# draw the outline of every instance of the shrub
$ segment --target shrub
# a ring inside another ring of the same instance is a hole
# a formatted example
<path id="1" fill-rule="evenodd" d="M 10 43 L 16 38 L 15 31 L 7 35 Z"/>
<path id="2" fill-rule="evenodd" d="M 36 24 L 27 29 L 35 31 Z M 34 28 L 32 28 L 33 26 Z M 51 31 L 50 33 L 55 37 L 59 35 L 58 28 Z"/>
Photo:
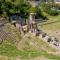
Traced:
<path id="1" fill-rule="evenodd" d="M 42 8 L 44 12 L 48 13 L 50 15 L 54 16 L 58 15 L 59 12 L 55 9 L 52 7 L 55 5 L 51 4 L 42 4 Z"/>
<path id="2" fill-rule="evenodd" d="M 58 15 L 58 11 L 56 10 L 50 10 L 49 13 L 50 15 L 54 16 Z"/>
<path id="3" fill-rule="evenodd" d="M 58 15 L 58 12 L 59 11 L 50 9 L 45 12 L 48 13 L 50 15 L 54 16 Z"/>
<path id="4" fill-rule="evenodd" d="M 38 18 L 47 19 L 47 18 L 43 13 L 39 7 L 36 7 L 36 18 Z"/>

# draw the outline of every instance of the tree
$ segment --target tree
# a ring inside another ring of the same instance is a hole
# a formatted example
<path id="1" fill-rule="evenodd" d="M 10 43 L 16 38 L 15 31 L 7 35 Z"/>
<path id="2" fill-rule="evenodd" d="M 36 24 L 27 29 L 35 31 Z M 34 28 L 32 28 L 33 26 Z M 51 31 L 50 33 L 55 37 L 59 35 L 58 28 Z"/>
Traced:
<path id="1" fill-rule="evenodd" d="M 0 14 L 2 14 L 2 8 L 1 10 L 2 2 L 0 0 Z"/>
<path id="2" fill-rule="evenodd" d="M 6 1 L 2 1 L 1 10 L 2 8 L 3 14 L 4 16 L 9 17 L 9 22 L 10 20 L 10 13 L 11 15 L 10 9 L 12 9 L 13 8 L 13 4 L 12 3 L 5 0 Z"/>
<path id="3" fill-rule="evenodd" d="M 36 8 L 36 18 L 41 18 L 45 20 L 46 19 L 48 18 L 43 14 L 43 12 L 41 10 L 41 8 L 37 7 Z"/>

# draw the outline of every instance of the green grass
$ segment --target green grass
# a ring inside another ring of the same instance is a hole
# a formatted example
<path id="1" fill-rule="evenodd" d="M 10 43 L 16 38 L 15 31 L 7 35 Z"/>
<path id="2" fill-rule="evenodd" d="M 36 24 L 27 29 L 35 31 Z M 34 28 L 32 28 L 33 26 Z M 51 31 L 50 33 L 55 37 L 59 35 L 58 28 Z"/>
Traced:
<path id="1" fill-rule="evenodd" d="M 42 51 L 42 50 L 50 52 L 56 52 L 56 50 L 50 46 L 49 45 L 49 44 L 45 42 L 41 39 L 38 37 L 33 36 L 33 34 L 29 33 L 28 32 L 27 36 L 23 37 L 21 41 L 21 43 L 19 43 L 19 49 L 20 49 L 27 51 Z M 30 44 L 31 42 L 32 44 L 33 45 Z M 23 48 L 21 48 L 21 47 L 22 47 Z"/>
<path id="2" fill-rule="evenodd" d="M 43 24 L 47 22 L 45 22 L 39 23 L 38 26 L 40 30 L 41 27 L 42 30 L 49 34 L 52 34 L 50 33 L 56 31 L 60 30 L 60 15 L 58 16 L 48 16 L 49 21 L 48 19 L 47 23 L 49 24 Z M 54 23 L 49 23 L 49 22 L 53 22 Z"/>
<path id="3" fill-rule="evenodd" d="M 23 52 L 18 50 L 14 45 L 5 44 L 1 44 L 3 45 L 0 45 L 0 55 L 11 56 L 15 57 L 16 56 L 20 56 L 25 57 L 28 53 Z"/>
<path id="4" fill-rule="evenodd" d="M 11 57 L 15 57 L 19 56 L 24 59 L 25 58 L 26 59 L 30 57 L 34 57 L 41 56 L 39 57 L 43 56 L 49 59 L 58 60 L 60 60 L 60 57 L 50 54 L 46 53 L 48 52 L 43 51 L 39 52 L 35 51 L 21 51 L 17 49 L 14 45 L 5 44 L 1 44 L 3 45 L 0 45 L 0 55 L 10 56 Z"/>
<path id="5" fill-rule="evenodd" d="M 26 59 L 29 55 L 30 52 L 32 57 L 33 56 L 35 55 L 36 57 L 37 52 L 33 51 L 35 52 L 31 51 L 21 51 L 17 49 L 14 45 L 5 44 L 1 44 L 3 45 L 0 45 L 0 55 L 10 56 L 14 57 L 18 56 L 22 57 L 26 57 Z"/>

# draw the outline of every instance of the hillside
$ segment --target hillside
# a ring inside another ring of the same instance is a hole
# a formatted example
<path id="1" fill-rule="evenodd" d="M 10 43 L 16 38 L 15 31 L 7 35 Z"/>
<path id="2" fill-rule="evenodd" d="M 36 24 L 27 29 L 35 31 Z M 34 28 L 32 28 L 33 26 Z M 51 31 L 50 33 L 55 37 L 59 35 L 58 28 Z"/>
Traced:
<path id="1" fill-rule="evenodd" d="M 23 37 L 20 42 L 19 41 L 18 48 L 19 48 L 23 50 L 30 51 L 36 51 L 34 50 L 39 51 L 45 51 L 52 52 L 56 51 L 56 50 L 49 46 L 48 43 L 45 42 L 38 37 L 34 36 L 32 33 L 28 33 L 24 36 Z"/>
<path id="2" fill-rule="evenodd" d="M 60 5 L 57 4 L 55 5 L 54 1 L 50 1 L 50 0 L 46 2 L 45 0 L 43 1 L 41 0 L 41 2 L 36 0 L 31 1 L 33 0 L 0 0 L 0 60 L 60 60 Z"/>
<path id="3" fill-rule="evenodd" d="M 60 40 L 60 36 L 59 38 L 60 34 L 60 15 L 56 16 L 55 17 L 53 16 L 48 16 L 49 20 L 47 22 L 43 22 L 38 24 L 39 29 L 41 29 L 49 35 L 52 36 L 54 36 Z"/>
<path id="4" fill-rule="evenodd" d="M 59 60 L 60 58 L 60 57 L 57 56 L 53 54 L 50 54 L 53 52 L 54 53 L 57 51 L 55 49 L 50 46 L 49 45 L 49 44 L 45 42 L 38 37 L 34 36 L 32 33 L 28 33 L 25 35 L 21 36 L 20 32 L 12 25 L 9 23 L 6 24 L 0 28 L 0 39 L 1 37 L 3 41 L 0 43 L 0 57 L 1 55 L 0 59 L 3 60 L 10 60 L 8 59 L 13 60 L 19 60 L 17 59 L 26 60 L 24 59 L 29 60 L 26 58 L 29 58 L 31 60 L 39 59 L 40 60 L 40 59 L 45 60 L 45 59 L 49 60 L 47 59 Z M 34 58 L 35 57 L 37 58 Z"/>

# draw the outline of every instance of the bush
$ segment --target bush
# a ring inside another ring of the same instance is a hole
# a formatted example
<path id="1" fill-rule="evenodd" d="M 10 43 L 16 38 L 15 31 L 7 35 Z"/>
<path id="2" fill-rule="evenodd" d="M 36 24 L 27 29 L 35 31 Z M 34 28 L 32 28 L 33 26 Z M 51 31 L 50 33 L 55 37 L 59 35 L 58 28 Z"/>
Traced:
<path id="1" fill-rule="evenodd" d="M 50 15 L 54 16 L 58 15 L 59 12 L 55 9 L 52 7 L 55 5 L 49 4 L 42 4 L 42 8 L 44 12 L 48 13 Z"/>
<path id="2" fill-rule="evenodd" d="M 40 18 L 45 19 L 47 18 L 43 13 L 39 7 L 36 7 L 36 18 Z"/>
<path id="3" fill-rule="evenodd" d="M 58 12 L 59 11 L 50 9 L 45 12 L 48 13 L 50 15 L 54 16 L 58 15 Z"/>

